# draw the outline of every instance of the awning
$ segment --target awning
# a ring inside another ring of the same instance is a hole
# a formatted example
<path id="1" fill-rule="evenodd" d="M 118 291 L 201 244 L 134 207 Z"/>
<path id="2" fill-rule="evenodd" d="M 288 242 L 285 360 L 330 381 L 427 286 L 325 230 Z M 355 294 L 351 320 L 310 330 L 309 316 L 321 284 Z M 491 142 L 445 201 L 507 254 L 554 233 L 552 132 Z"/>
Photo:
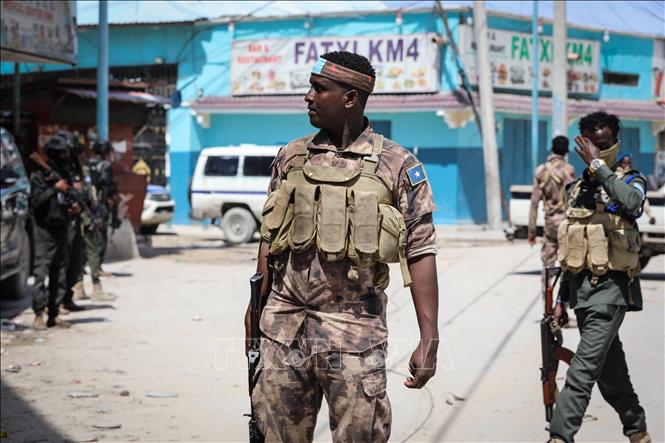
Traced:
<path id="1" fill-rule="evenodd" d="M 231 113 L 272 114 L 279 113 L 285 114 L 303 113 L 307 110 L 303 95 L 289 95 L 285 96 L 220 96 L 202 97 L 191 103 L 190 107 L 198 113 L 220 114 Z M 452 92 L 436 94 L 392 94 L 372 95 L 368 101 L 367 110 L 371 112 L 413 112 L 468 108 L 469 104 L 467 97 L 461 90 Z M 658 121 L 665 119 L 665 108 L 654 101 L 620 100 L 595 100 L 568 98 L 568 113 L 572 116 L 578 116 L 601 110 L 615 114 L 624 119 Z M 497 112 L 520 114 L 531 114 L 531 97 L 526 95 L 494 93 L 494 105 Z M 540 97 L 538 101 L 539 114 L 548 115 L 552 114 L 552 99 L 548 97 Z M 478 105 L 478 93 L 473 93 L 474 102 Z"/>
<path id="2" fill-rule="evenodd" d="M 169 99 L 159 96 L 143 92 L 135 91 L 109 91 L 109 101 L 124 102 L 142 104 L 149 104 L 170 105 L 171 103 Z M 97 96 L 96 90 L 90 89 L 73 88 L 65 87 L 60 87 L 58 90 L 86 99 L 96 100 Z"/>

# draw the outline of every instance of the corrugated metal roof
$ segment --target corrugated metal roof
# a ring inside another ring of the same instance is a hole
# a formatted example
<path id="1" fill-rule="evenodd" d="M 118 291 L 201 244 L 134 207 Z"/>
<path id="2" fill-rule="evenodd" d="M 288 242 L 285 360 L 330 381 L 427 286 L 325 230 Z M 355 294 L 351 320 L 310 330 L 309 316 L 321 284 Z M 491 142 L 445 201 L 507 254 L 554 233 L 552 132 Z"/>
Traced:
<path id="1" fill-rule="evenodd" d="M 298 15 L 316 15 L 329 13 L 382 11 L 387 9 L 383 2 L 370 0 L 357 2 L 341 1 L 185 1 L 163 1 L 159 0 L 147 1 L 134 0 L 132 1 L 109 1 L 109 23 L 129 25 L 136 24 L 191 22 L 229 17 L 286 17 Z M 83 0 L 77 2 L 77 23 L 82 26 L 98 24 L 98 1 Z"/>
<path id="2" fill-rule="evenodd" d="M 276 18 L 295 16 L 339 14 L 343 13 L 370 14 L 385 11 L 397 11 L 432 10 L 434 4 L 433 0 L 381 1 L 368 0 L 363 1 L 223 1 L 113 0 L 109 2 L 109 22 L 116 25 L 167 24 L 222 19 L 231 17 Z M 647 2 L 643 1 L 621 1 L 603 0 L 594 2 L 566 0 L 568 25 L 597 30 L 605 29 L 631 34 L 665 36 L 665 2 L 661 0 Z M 513 14 L 523 18 L 532 15 L 532 1 L 486 1 L 488 12 Z M 77 5 L 77 23 L 83 26 L 98 24 L 98 0 L 78 0 Z M 553 1 L 539 0 L 539 17 L 546 19 L 553 19 Z M 471 0 L 444 1 L 445 9 L 470 8 L 473 4 Z"/>
<path id="3" fill-rule="evenodd" d="M 166 98 L 143 92 L 133 91 L 109 91 L 109 100 L 112 101 L 133 103 L 146 104 L 157 104 L 164 105 L 171 104 L 170 100 Z M 75 95 L 79 97 L 93 100 L 97 98 L 96 90 L 75 88 L 62 87 L 58 89 L 69 94 Z"/>
<path id="4" fill-rule="evenodd" d="M 306 104 L 302 95 L 290 95 L 288 96 L 267 96 L 203 97 L 190 104 L 191 108 L 201 113 L 247 113 L 266 114 L 285 113 L 292 114 L 306 111 Z M 462 92 L 456 91 L 451 93 L 429 94 L 379 94 L 371 96 L 367 104 L 367 111 L 372 112 L 393 111 L 409 112 L 426 111 L 434 111 L 442 109 L 460 109 L 470 106 L 467 97 Z M 596 100 L 568 98 L 568 111 L 570 115 L 583 115 L 600 110 L 605 110 L 617 115 L 623 119 L 664 121 L 665 108 L 654 102 L 627 100 Z M 502 93 L 494 93 L 494 105 L 497 112 L 520 114 L 531 114 L 531 96 Z M 552 109 L 552 98 L 542 96 L 538 101 L 540 114 L 551 115 Z M 474 102 L 479 104 L 478 95 L 474 93 Z"/>

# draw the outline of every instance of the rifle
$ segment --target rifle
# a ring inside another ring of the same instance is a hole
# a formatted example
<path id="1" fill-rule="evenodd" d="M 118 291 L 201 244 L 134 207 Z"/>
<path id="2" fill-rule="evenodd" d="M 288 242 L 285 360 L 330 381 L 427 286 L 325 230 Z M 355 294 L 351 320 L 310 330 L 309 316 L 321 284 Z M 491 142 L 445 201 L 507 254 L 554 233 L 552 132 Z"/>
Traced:
<path id="1" fill-rule="evenodd" d="M 258 272 L 250 278 L 251 297 L 250 302 L 250 341 L 247 353 L 248 363 L 248 381 L 251 413 L 244 415 L 250 417 L 249 424 L 249 443 L 263 443 L 265 438 L 259 429 L 254 414 L 252 399 L 252 395 L 255 384 L 255 375 L 260 359 L 260 337 L 259 322 L 261 311 L 260 303 L 262 282 L 264 277 L 262 273 Z"/>
<path id="2" fill-rule="evenodd" d="M 56 183 L 64 178 L 49 165 L 47 160 L 39 152 L 35 151 L 29 157 L 42 169 L 49 175 L 46 178 L 47 181 Z M 72 206 L 77 203 L 81 208 L 81 210 L 89 213 L 92 218 L 94 214 L 88 206 L 83 197 L 76 192 L 68 183 L 67 186 L 67 192 L 62 193 L 68 206 Z"/>
<path id="3" fill-rule="evenodd" d="M 571 350 L 562 347 L 563 339 L 560 326 L 554 321 L 553 314 L 554 309 L 553 304 L 553 291 L 561 274 L 561 267 L 554 267 L 552 268 L 546 268 L 545 273 L 546 288 L 545 293 L 545 308 L 543 317 L 540 323 L 542 359 L 541 376 L 543 395 L 543 400 L 545 408 L 546 421 L 551 422 L 557 395 L 556 374 L 558 369 L 559 361 L 563 361 L 569 365 L 574 354 Z M 550 272 L 555 272 L 554 282 L 550 286 Z"/>

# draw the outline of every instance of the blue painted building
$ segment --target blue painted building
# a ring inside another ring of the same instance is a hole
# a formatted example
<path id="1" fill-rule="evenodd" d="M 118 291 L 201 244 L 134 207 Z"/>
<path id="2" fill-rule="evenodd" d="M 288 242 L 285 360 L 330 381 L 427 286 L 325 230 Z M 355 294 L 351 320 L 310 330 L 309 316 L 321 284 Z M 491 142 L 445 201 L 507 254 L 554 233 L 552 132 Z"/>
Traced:
<path id="1" fill-rule="evenodd" d="M 112 26 L 110 33 L 110 66 L 177 64 L 177 87 L 180 103 L 168 111 L 168 136 L 170 167 L 170 185 L 177 205 L 175 223 L 189 223 L 187 188 L 200 150 L 206 147 L 251 143 L 271 145 L 283 143 L 313 131 L 308 122 L 302 92 L 290 94 L 258 90 L 266 85 L 288 90 L 292 86 L 275 81 L 249 83 L 260 70 L 246 69 L 249 75 L 239 75 L 239 60 L 260 63 L 274 59 L 242 59 L 238 48 L 261 50 L 261 45 L 302 41 L 304 51 L 312 41 L 345 40 L 363 41 L 391 36 L 393 43 L 413 37 L 447 36 L 441 18 L 433 8 L 406 12 L 387 11 L 358 14 L 266 18 Z M 482 223 L 486 221 L 482 145 L 468 102 L 461 90 L 452 48 L 441 39 L 427 43 L 430 52 L 425 61 L 422 54 L 417 63 L 406 60 L 400 70 L 413 75 L 412 83 L 403 82 L 401 88 L 415 91 L 396 90 L 396 81 L 370 99 L 367 114 L 377 130 L 417 153 L 428 171 L 438 209 L 434 216 L 437 223 Z M 662 60 L 665 52 L 662 38 L 568 26 L 568 38 L 573 41 L 570 51 L 581 51 L 579 64 L 587 63 L 579 77 L 570 80 L 581 85 L 579 90 L 570 93 L 568 137 L 575 137 L 578 116 L 601 109 L 619 114 L 624 124 L 622 139 L 624 148 L 636 154 L 638 167 L 648 174 L 653 171 L 656 149 L 663 149 L 663 109 L 657 102 L 662 99 Z M 510 185 L 531 183 L 530 98 L 525 88 L 516 86 L 524 75 L 518 63 L 495 66 L 495 102 L 502 185 L 507 194 Z M 490 12 L 489 27 L 498 33 L 497 42 L 508 39 L 506 50 L 519 57 L 519 37 L 530 33 L 530 18 Z M 541 92 L 538 158 L 544 160 L 551 137 L 551 100 L 545 86 Z M 96 27 L 90 26 L 79 29 L 79 68 L 96 66 Z M 463 53 L 473 45 L 462 37 L 470 28 L 471 12 L 466 8 L 447 11 L 450 28 Z M 238 93 L 236 82 L 256 87 L 256 93 Z M 394 45 L 391 52 L 408 60 L 408 48 Z M 432 80 L 423 91 L 414 82 L 429 76 Z M 552 36 L 551 23 L 543 22 L 542 37 Z M 588 55 L 574 42 L 583 41 L 591 47 Z M 570 156 L 578 171 L 583 170 L 574 153 Z M 386 83 L 399 71 L 386 70 Z M 3 64 L 3 74 L 11 69 Z M 277 57 L 277 51 L 265 55 Z"/>

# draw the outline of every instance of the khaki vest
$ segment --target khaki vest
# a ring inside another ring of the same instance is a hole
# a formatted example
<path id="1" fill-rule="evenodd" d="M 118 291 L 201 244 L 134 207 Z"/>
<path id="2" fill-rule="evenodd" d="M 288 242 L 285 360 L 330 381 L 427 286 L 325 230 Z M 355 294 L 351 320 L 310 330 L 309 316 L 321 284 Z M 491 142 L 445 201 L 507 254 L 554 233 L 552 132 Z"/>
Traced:
<path id="1" fill-rule="evenodd" d="M 640 249 L 640 236 L 635 223 L 618 215 L 606 212 L 606 204 L 597 203 L 596 209 L 576 208 L 571 205 L 576 199 L 581 189 L 581 181 L 578 181 L 571 190 L 568 201 L 567 219 L 562 222 L 558 229 L 558 259 L 563 269 L 575 273 L 587 269 L 593 274 L 592 285 L 596 284 L 599 277 L 605 274 L 610 270 L 624 272 L 631 278 L 637 276 L 640 271 L 639 258 L 638 253 Z M 604 188 L 602 201 L 608 201 Z"/>
<path id="2" fill-rule="evenodd" d="M 409 286 L 411 281 L 406 260 L 406 225 L 400 212 L 394 205 L 392 193 L 375 173 L 383 147 L 383 137 L 375 133 L 372 153 L 363 158 L 360 170 L 314 165 L 307 162 L 309 153 L 307 147 L 310 138 L 303 142 L 294 160 L 294 164 L 279 188 L 270 194 L 264 206 L 262 216 L 261 237 L 270 244 L 271 255 L 278 255 L 287 250 L 300 253 L 314 247 L 325 260 L 333 262 L 348 257 L 353 264 L 347 275 L 350 280 L 357 278 L 358 272 L 353 266 L 364 267 L 376 263 L 391 263 L 400 262 L 404 285 Z"/>

